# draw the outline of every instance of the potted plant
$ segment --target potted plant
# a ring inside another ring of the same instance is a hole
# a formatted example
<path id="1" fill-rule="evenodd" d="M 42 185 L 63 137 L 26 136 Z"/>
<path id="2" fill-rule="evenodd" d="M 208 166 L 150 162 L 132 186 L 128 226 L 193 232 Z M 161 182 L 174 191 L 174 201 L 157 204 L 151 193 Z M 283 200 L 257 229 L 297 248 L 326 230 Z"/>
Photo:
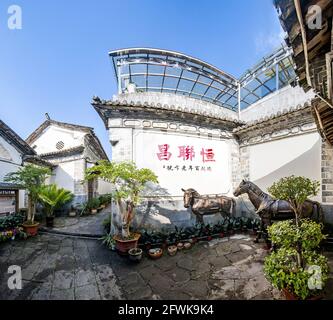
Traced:
<path id="1" fill-rule="evenodd" d="M 120 216 L 122 223 L 120 233 L 117 228 L 111 228 L 110 232 L 114 231 L 113 237 L 116 242 L 117 251 L 121 254 L 127 254 L 129 249 L 137 247 L 137 244 L 140 237 L 140 234 L 136 232 L 130 232 L 130 227 L 135 215 L 135 210 L 140 201 L 140 193 L 144 188 L 147 182 L 158 183 L 157 177 L 151 170 L 146 168 L 138 169 L 134 163 L 130 162 L 110 162 L 105 160 L 88 169 L 87 169 L 85 177 L 87 180 L 94 179 L 98 177 L 110 182 L 114 185 L 114 190 L 112 194 L 112 198 L 117 207 L 117 211 Z"/>
<path id="2" fill-rule="evenodd" d="M 46 226 L 52 228 L 54 225 L 54 211 L 59 208 L 63 206 L 72 200 L 74 196 L 71 192 L 63 188 L 59 188 L 54 184 L 50 184 L 52 185 L 42 186 L 40 189 L 38 195 L 39 199 L 43 206 L 46 214 Z"/>
<path id="3" fill-rule="evenodd" d="M 140 262 L 142 260 L 142 256 L 143 252 L 142 249 L 138 248 L 133 248 L 128 251 L 128 252 L 130 260 L 136 262 Z"/>
<path id="4" fill-rule="evenodd" d="M 301 219 L 302 207 L 308 197 L 314 196 L 318 193 L 320 184 L 316 181 L 312 181 L 308 178 L 291 176 L 291 177 L 282 178 L 268 189 L 271 194 L 276 198 L 289 201 L 294 212 L 295 216 L 295 220 L 282 221 L 272 225 L 268 229 L 268 235 L 274 246 L 278 248 L 265 259 L 264 271 L 267 278 L 274 286 L 283 291 L 287 299 L 312 299 L 318 296 L 324 286 L 327 279 L 329 270 L 327 260 L 323 255 L 319 254 L 316 250 L 325 237 L 322 233 L 323 225 L 307 219 Z"/>
<path id="5" fill-rule="evenodd" d="M 22 225 L 26 233 L 31 236 L 35 236 L 38 231 L 39 223 L 35 222 L 36 205 L 40 197 L 38 196 L 40 188 L 44 185 L 45 179 L 51 175 L 51 171 L 49 168 L 41 167 L 30 164 L 25 166 L 20 168 L 16 172 L 12 172 L 6 175 L 4 180 L 21 186 L 27 192 L 28 202 L 27 219 Z"/>
<path id="6" fill-rule="evenodd" d="M 89 200 L 86 205 L 86 209 L 92 214 L 96 214 L 98 212 L 97 208 L 98 209 L 100 203 L 98 199 L 99 198 L 93 198 Z"/>
<path id="7" fill-rule="evenodd" d="M 75 217 L 77 213 L 77 207 L 72 205 L 69 212 L 69 217 Z"/>

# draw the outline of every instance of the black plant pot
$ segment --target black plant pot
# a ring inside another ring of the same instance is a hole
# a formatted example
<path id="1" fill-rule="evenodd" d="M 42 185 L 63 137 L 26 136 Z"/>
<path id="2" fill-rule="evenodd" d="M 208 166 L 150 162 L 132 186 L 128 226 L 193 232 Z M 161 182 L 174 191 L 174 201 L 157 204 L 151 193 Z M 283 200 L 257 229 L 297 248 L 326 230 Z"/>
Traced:
<path id="1" fill-rule="evenodd" d="M 54 226 L 54 218 L 53 216 L 51 217 L 46 217 L 46 227 L 51 228 L 55 227 Z"/>

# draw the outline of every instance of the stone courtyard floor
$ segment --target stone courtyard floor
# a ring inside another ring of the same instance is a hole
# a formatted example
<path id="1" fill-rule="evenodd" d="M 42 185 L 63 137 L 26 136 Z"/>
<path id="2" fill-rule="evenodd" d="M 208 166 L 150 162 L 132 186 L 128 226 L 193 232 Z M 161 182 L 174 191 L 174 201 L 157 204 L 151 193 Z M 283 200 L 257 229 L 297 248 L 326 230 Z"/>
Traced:
<path id="1" fill-rule="evenodd" d="M 67 300 L 78 299 L 82 300 L 91 299 L 168 299 L 172 300 L 193 299 L 281 299 L 280 293 L 271 287 L 263 275 L 262 266 L 264 256 L 268 253 L 262 248 L 263 244 L 253 244 L 252 239 L 242 235 L 236 235 L 229 239 L 222 239 L 199 243 L 189 250 L 178 252 L 176 256 L 172 257 L 165 255 L 160 260 L 155 260 L 145 257 L 141 263 L 135 264 L 109 250 L 97 240 L 74 238 L 50 234 L 41 234 L 26 241 L 13 241 L 0 244 L 0 299 L 62 299 Z M 9 265 L 16 265 L 21 266 L 23 275 L 23 290 L 8 290 L 7 282 L 9 275 L 7 271 Z M 333 299 L 333 275 L 332 272 L 326 298 Z M 333 272 L 333 253 L 328 253 L 331 268 Z"/>

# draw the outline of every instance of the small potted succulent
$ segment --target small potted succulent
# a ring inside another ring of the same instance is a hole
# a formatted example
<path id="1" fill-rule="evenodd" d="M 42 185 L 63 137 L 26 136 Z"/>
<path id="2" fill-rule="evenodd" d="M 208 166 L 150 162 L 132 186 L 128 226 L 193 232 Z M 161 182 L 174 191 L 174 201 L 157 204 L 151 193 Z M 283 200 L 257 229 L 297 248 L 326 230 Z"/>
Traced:
<path id="1" fill-rule="evenodd" d="M 89 210 L 91 214 L 96 214 L 98 212 L 98 208 L 100 204 L 99 199 L 97 198 L 93 198 L 89 200 L 88 201 L 86 205 L 86 209 Z"/>

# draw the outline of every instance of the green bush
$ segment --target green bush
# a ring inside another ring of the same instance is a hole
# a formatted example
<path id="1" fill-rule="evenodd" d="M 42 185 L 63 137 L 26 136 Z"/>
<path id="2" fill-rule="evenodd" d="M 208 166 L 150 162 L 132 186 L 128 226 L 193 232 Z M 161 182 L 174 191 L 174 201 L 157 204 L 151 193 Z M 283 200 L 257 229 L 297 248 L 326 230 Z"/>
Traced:
<path id="1" fill-rule="evenodd" d="M 315 222 L 308 219 L 301 219 L 300 223 L 298 228 L 293 220 L 289 220 L 278 222 L 268 227 L 268 234 L 270 239 L 273 243 L 279 247 L 289 248 L 294 247 L 300 244 L 303 250 L 311 250 L 317 248 L 320 244 L 326 237 L 323 233 L 322 235 L 323 225 Z"/>
<path id="2" fill-rule="evenodd" d="M 106 205 L 110 204 L 112 199 L 112 195 L 110 194 L 103 194 L 105 195 L 100 195 L 98 198 L 100 202 L 101 206 L 102 204 Z"/>
<path id="3" fill-rule="evenodd" d="M 87 201 L 86 205 L 86 209 L 89 210 L 96 209 L 100 206 L 100 202 L 98 198 L 94 198 L 90 199 L 89 201 Z"/>
<path id="4" fill-rule="evenodd" d="M 0 217 L 0 231 L 2 231 L 15 228 L 19 226 L 24 222 L 25 218 L 25 217 L 23 214 L 19 213 L 14 213 L 16 214 L 11 214 L 6 216 Z"/>
<path id="5" fill-rule="evenodd" d="M 319 293 L 324 286 L 328 278 L 329 268 L 328 270 L 327 258 L 313 251 L 304 251 L 302 255 L 304 262 L 304 267 L 299 267 L 297 261 L 297 253 L 296 249 L 283 247 L 276 252 L 274 252 L 265 259 L 264 268 L 264 272 L 267 278 L 272 284 L 275 287 L 281 290 L 286 289 L 300 298 L 305 299 L 309 297 L 314 296 Z M 309 282 L 313 276 L 312 267 L 320 268 L 320 286 L 315 288 L 310 289 Z"/>

